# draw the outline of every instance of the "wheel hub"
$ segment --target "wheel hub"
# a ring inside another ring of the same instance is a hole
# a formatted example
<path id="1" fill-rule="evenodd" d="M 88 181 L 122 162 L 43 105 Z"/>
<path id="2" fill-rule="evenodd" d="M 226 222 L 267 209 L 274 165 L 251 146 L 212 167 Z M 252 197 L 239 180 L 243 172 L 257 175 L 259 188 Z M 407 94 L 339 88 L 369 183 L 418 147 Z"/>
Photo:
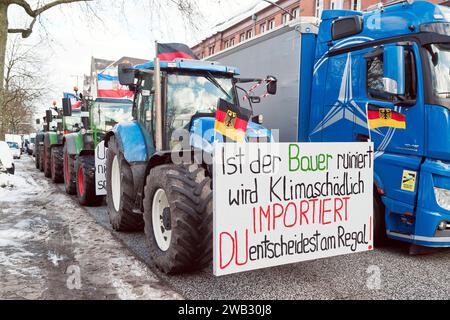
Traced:
<path id="1" fill-rule="evenodd" d="M 163 209 L 162 219 L 162 223 L 165 230 L 170 231 L 171 229 L 171 218 L 170 209 L 171 208 L 167 207 Z"/>
<path id="2" fill-rule="evenodd" d="M 155 193 L 153 197 L 152 208 L 152 220 L 153 232 L 154 238 L 160 250 L 165 252 L 169 249 L 170 245 L 172 232 L 171 227 L 171 213 L 169 204 L 166 193 L 163 189 L 158 189 Z"/>

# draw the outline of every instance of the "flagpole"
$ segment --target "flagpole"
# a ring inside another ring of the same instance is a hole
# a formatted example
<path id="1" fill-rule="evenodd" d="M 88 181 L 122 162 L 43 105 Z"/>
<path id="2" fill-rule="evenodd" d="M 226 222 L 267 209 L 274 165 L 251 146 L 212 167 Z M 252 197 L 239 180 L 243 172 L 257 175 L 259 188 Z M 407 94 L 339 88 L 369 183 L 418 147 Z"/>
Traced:
<path id="1" fill-rule="evenodd" d="M 155 139 L 156 147 L 155 145 L 157 151 L 161 151 L 163 149 L 162 132 L 163 128 L 162 123 L 163 123 L 162 114 L 162 110 L 161 87 L 161 80 L 160 61 L 158 57 L 158 43 L 159 42 L 155 41 L 155 49 L 154 72 L 154 78 L 155 76 L 154 83 L 155 88 L 156 114 L 156 126 Z"/>

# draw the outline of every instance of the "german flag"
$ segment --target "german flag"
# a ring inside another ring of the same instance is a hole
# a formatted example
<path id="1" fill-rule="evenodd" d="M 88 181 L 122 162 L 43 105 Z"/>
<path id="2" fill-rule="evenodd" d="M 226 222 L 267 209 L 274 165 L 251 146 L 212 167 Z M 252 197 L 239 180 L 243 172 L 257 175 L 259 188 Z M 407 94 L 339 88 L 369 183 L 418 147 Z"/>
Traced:
<path id="1" fill-rule="evenodd" d="M 178 58 L 181 58 L 193 60 L 198 60 L 198 57 L 194 53 L 187 45 L 179 43 L 157 43 L 157 54 L 158 58 L 162 61 L 173 61 Z"/>
<path id="2" fill-rule="evenodd" d="M 243 142 L 245 139 L 245 135 L 247 128 L 248 122 L 251 116 L 251 111 L 247 109 L 239 107 L 226 101 L 222 99 L 219 99 L 218 106 L 216 112 L 215 131 L 223 135 L 225 139 L 225 142 L 230 141 L 239 142 Z"/>
<path id="3" fill-rule="evenodd" d="M 406 116 L 391 109 L 385 108 L 370 108 L 369 106 L 368 115 L 369 127 L 372 129 L 383 127 L 388 127 L 402 129 L 406 129 Z"/>

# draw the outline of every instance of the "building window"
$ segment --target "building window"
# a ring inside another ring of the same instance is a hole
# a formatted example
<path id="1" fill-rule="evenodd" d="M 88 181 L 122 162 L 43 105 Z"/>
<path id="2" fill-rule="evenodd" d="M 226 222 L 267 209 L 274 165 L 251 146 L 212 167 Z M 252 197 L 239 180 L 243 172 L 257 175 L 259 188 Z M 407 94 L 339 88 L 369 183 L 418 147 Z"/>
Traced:
<path id="1" fill-rule="evenodd" d="M 213 46 L 211 47 L 209 47 L 209 56 L 214 55 L 215 51 L 215 47 Z"/>
<path id="2" fill-rule="evenodd" d="M 229 40 L 226 40 L 224 44 L 225 49 L 229 48 Z"/>
<path id="3" fill-rule="evenodd" d="M 334 9 L 338 10 L 343 9 L 343 0 L 331 0 L 330 9 L 332 10 L 336 10 Z"/>
<path id="4" fill-rule="evenodd" d="M 253 32 L 252 34 L 252 30 L 248 30 L 246 33 L 246 37 L 247 41 L 248 39 L 252 38 Z"/>
<path id="5" fill-rule="evenodd" d="M 288 23 L 290 20 L 290 15 L 286 13 L 284 15 L 283 13 L 282 20 L 282 21 L 284 25 Z"/>
<path id="6" fill-rule="evenodd" d="M 269 21 L 268 24 L 267 30 L 271 30 L 275 28 L 275 20 L 273 19 Z"/>
<path id="7" fill-rule="evenodd" d="M 266 29 L 266 23 L 262 23 L 261 25 L 260 23 L 260 31 L 261 35 L 263 33 L 265 33 Z"/>
<path id="8" fill-rule="evenodd" d="M 323 0 L 316 0 L 315 11 L 315 16 L 319 18 L 320 18 L 323 10 Z"/>
<path id="9" fill-rule="evenodd" d="M 241 33 L 243 34 L 240 34 L 240 42 L 246 41 L 245 40 L 245 33 Z"/>
<path id="10" fill-rule="evenodd" d="M 361 0 L 351 0 L 351 9 L 357 11 L 361 11 Z"/>
<path id="11" fill-rule="evenodd" d="M 300 8 L 296 8 L 292 10 L 292 13 L 293 19 L 296 19 L 300 17 Z"/>
<path id="12" fill-rule="evenodd" d="M 230 47 L 234 46 L 235 44 L 235 40 L 233 37 L 230 41 Z"/>

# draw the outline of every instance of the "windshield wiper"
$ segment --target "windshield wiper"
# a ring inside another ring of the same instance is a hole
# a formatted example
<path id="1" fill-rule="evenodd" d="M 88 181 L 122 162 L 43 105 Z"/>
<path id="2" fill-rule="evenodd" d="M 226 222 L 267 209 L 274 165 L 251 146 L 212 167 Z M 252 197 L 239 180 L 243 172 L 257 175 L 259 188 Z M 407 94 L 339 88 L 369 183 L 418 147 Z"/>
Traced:
<path id="1" fill-rule="evenodd" d="M 227 97 L 228 99 L 233 100 L 233 99 L 230 95 L 220 84 L 210 72 L 207 72 L 207 73 L 204 77 L 208 80 L 224 93 Z"/>

